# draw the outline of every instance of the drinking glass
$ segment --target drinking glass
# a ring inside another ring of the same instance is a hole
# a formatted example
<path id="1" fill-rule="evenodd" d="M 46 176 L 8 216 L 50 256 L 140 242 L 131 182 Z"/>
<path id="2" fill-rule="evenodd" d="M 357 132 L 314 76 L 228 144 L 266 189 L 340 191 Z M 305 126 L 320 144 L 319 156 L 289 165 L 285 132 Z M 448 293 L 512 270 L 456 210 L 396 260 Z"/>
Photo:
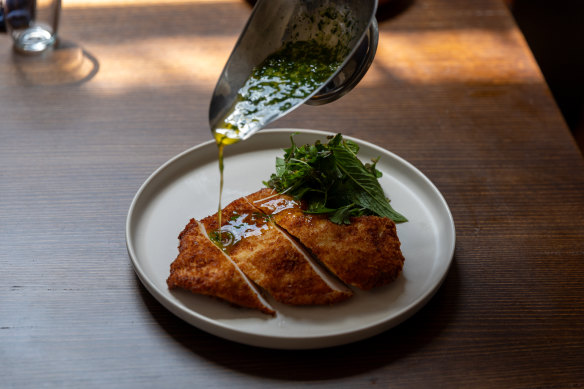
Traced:
<path id="1" fill-rule="evenodd" d="M 7 33 L 12 36 L 14 43 L 14 49 L 18 52 L 26 54 L 31 54 L 40 53 L 54 45 L 57 39 L 57 34 L 61 5 L 61 0 L 1 0 L 0 23 Z"/>

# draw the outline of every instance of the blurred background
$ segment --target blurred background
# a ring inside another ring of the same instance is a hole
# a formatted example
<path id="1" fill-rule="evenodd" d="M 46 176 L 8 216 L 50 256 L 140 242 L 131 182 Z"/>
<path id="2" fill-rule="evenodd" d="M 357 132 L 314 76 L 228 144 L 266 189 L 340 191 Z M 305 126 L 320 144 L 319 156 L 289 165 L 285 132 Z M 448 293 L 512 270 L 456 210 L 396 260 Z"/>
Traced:
<path id="1" fill-rule="evenodd" d="M 554 97 L 581 150 L 584 151 L 584 13 L 584 1 L 580 0 L 505 0 L 536 59 Z"/>

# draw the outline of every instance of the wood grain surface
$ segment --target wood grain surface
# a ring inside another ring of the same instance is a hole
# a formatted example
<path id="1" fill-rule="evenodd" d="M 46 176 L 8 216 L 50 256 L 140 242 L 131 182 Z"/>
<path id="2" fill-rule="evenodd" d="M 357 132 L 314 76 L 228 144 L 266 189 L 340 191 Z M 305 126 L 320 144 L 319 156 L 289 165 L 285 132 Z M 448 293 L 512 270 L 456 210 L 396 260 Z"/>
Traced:
<path id="1" fill-rule="evenodd" d="M 399 326 L 371 339 L 332 349 L 293 352 L 254 348 L 223 340 L 192 327 L 168 312 L 144 289 L 134 273 L 125 246 L 125 221 L 130 202 L 143 181 L 160 165 L 183 150 L 210 139 L 207 117 L 209 101 L 217 78 L 252 8 L 243 0 L 129 1 L 63 0 L 60 47 L 41 58 L 22 58 L 12 53 L 8 35 L 0 45 L 0 388 L 44 387 L 298 387 L 302 385 L 340 387 L 392 387 L 555 388 L 582 387 L 584 379 L 584 160 L 561 116 L 525 42 L 501 0 L 421 0 L 385 2 L 379 13 L 380 38 L 376 59 L 363 81 L 347 96 L 323 107 L 304 106 L 272 125 L 342 132 L 381 145 L 413 163 L 436 184 L 451 208 L 458 234 L 453 265 L 439 292 L 421 311 Z"/>

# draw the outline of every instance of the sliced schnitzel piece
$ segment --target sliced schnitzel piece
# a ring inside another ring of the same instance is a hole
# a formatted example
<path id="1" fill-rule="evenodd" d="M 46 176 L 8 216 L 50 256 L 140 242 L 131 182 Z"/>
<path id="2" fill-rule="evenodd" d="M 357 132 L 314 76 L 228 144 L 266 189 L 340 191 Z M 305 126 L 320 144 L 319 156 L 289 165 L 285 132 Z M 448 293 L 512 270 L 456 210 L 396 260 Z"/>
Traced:
<path id="1" fill-rule="evenodd" d="M 204 229 L 196 220 L 191 219 L 179 236 L 179 253 L 176 259 L 170 265 L 170 275 L 167 280 L 167 284 L 170 289 L 181 288 L 199 294 L 214 296 L 239 306 L 255 309 L 268 314 L 274 315 L 275 311 L 269 307 L 250 282 L 222 251 L 206 236 Z"/>
<path id="2" fill-rule="evenodd" d="M 303 212 L 303 204 L 289 196 L 279 194 L 272 189 L 266 188 L 247 196 L 248 200 L 261 211 L 271 216 L 274 222 L 299 241 L 334 274 L 347 284 L 366 290 L 386 284 L 397 278 L 403 268 L 404 258 L 401 252 L 395 224 L 391 219 L 374 216 L 363 216 L 351 218 L 350 225 L 339 225 L 332 222 L 324 215 L 311 215 Z"/>
<path id="3" fill-rule="evenodd" d="M 300 246 L 272 222 L 268 217 L 253 206 L 243 197 L 226 206 L 222 211 L 222 219 L 221 238 L 225 252 L 251 280 L 264 289 L 278 302 L 294 305 L 319 305 L 336 303 L 345 300 L 351 296 L 353 292 L 337 281 L 336 285 L 320 275 L 317 265 L 311 262 Z M 215 239 L 219 238 L 217 215 L 212 215 L 201 221 L 210 237 Z"/>

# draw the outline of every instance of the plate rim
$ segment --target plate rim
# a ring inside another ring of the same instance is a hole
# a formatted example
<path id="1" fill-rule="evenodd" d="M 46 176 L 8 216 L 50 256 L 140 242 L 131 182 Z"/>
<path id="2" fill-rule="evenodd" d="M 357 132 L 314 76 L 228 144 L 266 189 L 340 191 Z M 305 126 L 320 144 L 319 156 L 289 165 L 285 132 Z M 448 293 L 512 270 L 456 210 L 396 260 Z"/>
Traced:
<path id="1" fill-rule="evenodd" d="M 266 334 L 259 334 L 233 328 L 221 322 L 208 317 L 170 300 L 160 292 L 158 288 L 143 269 L 136 253 L 132 238 L 132 226 L 138 223 L 134 220 L 139 217 L 135 212 L 138 202 L 151 183 L 164 171 L 179 160 L 199 149 L 206 148 L 215 144 L 213 139 L 200 143 L 185 150 L 170 158 L 151 173 L 141 185 L 132 199 L 127 215 L 125 228 L 126 240 L 126 246 L 133 269 L 143 285 L 156 300 L 172 313 L 193 326 L 216 336 L 240 343 L 254 346 L 277 349 L 313 349 L 336 346 L 353 342 L 373 336 L 390 329 L 406 320 L 422 308 L 434 295 L 442 285 L 451 267 L 453 261 L 456 241 L 456 230 L 451 211 L 443 195 L 429 178 L 411 163 L 394 153 L 371 142 L 343 134 L 344 138 L 355 142 L 359 144 L 388 155 L 417 175 L 424 183 L 432 189 L 432 193 L 439 200 L 442 210 L 446 212 L 449 229 L 448 234 L 451 238 L 447 243 L 449 254 L 446 265 L 437 282 L 408 305 L 403 307 L 390 318 L 383 318 L 352 331 L 345 331 L 337 332 L 326 335 L 309 335 L 293 337 L 284 337 Z M 334 135 L 337 133 L 321 130 L 294 128 L 274 128 L 260 131 L 254 137 L 270 134 L 286 134 L 299 133 L 323 137 Z"/>

